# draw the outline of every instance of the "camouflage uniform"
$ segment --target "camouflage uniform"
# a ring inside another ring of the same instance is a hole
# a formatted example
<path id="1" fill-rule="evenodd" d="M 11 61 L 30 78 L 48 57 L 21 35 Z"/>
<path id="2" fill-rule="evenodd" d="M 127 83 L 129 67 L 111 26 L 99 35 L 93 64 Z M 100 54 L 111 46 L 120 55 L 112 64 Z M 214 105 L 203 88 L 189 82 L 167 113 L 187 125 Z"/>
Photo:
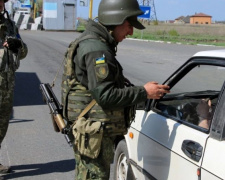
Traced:
<path id="1" fill-rule="evenodd" d="M 131 86 L 130 82 L 124 77 L 122 68 L 116 57 L 116 53 L 118 41 L 112 36 L 112 32 L 117 25 L 122 25 L 127 19 L 131 26 L 141 30 L 145 27 L 137 20 L 137 16 L 143 14 L 136 0 L 101 0 L 98 11 L 98 23 L 90 19 L 85 31 L 79 38 L 71 43 L 65 55 L 64 73 L 62 79 L 62 103 L 64 107 L 63 116 L 68 119 L 69 124 L 72 124 L 93 98 L 97 102 L 83 118 L 79 118 L 73 126 L 73 134 L 75 138 L 74 145 L 75 160 L 76 162 L 75 179 L 80 180 L 92 179 L 105 180 L 109 180 L 110 170 L 110 165 L 113 161 L 115 141 L 119 138 L 127 133 L 127 129 L 134 117 L 135 113 L 134 105 L 140 102 L 144 102 L 147 98 L 147 92 L 143 86 Z"/>
<path id="2" fill-rule="evenodd" d="M 76 175 L 75 179 L 80 180 L 92 179 L 105 180 L 109 180 L 110 168 L 110 164 L 112 163 L 114 154 L 114 141 L 117 136 L 126 134 L 131 120 L 130 118 L 131 106 L 144 101 L 147 99 L 147 94 L 143 86 L 126 87 L 127 82 L 125 77 L 123 76 L 122 67 L 115 57 L 116 53 L 117 44 L 114 39 L 105 27 L 100 24 L 93 21 L 89 20 L 86 30 L 81 36 L 82 37 L 89 35 L 95 36 L 96 38 L 87 39 L 79 43 L 74 60 L 75 72 L 76 79 L 81 84 L 77 85 L 74 84 L 74 92 L 70 91 L 67 104 L 66 103 L 67 111 L 67 116 L 70 122 L 74 121 L 81 111 L 85 108 L 88 103 L 93 98 L 98 102 L 90 111 L 86 117 L 94 121 L 99 121 L 104 124 L 103 131 L 104 133 L 102 141 L 100 153 L 96 159 L 92 159 L 81 154 L 74 148 L 76 164 Z"/>
<path id="3" fill-rule="evenodd" d="M 1 43 L 0 48 L 0 146 L 6 134 L 8 127 L 10 117 L 12 113 L 13 101 L 13 95 L 15 83 L 15 72 L 18 68 L 19 66 L 20 60 L 26 57 L 27 53 L 27 47 L 20 37 L 17 27 L 16 27 L 14 22 L 9 19 L 5 18 L 2 17 L 3 21 L 0 24 L 0 39 Z M 11 47 L 10 45 L 9 48 L 3 47 L 4 42 L 7 37 L 12 41 L 16 41 L 18 45 L 19 42 L 19 48 L 15 47 L 17 46 L 13 42 L 14 46 L 11 50 L 10 46 Z M 2 13 L 0 16 L 3 16 Z"/>

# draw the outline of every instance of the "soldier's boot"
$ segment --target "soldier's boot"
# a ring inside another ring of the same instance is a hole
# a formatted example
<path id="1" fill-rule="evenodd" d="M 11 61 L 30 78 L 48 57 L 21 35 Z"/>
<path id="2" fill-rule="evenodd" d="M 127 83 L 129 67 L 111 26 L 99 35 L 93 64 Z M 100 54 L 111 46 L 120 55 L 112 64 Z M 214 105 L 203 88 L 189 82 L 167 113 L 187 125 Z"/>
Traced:
<path id="1" fill-rule="evenodd" d="M 10 172 L 11 171 L 11 167 L 9 166 L 3 166 L 1 163 L 0 166 L 0 174 L 5 174 Z"/>

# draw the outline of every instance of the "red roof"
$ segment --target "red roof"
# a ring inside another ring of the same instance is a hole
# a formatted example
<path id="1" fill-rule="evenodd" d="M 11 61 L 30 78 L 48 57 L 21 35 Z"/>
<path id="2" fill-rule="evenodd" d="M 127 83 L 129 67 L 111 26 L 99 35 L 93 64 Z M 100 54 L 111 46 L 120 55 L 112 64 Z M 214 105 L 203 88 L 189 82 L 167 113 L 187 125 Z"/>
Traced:
<path id="1" fill-rule="evenodd" d="M 193 17 L 212 17 L 212 16 L 202 13 L 195 13 L 197 14 L 190 16 Z"/>

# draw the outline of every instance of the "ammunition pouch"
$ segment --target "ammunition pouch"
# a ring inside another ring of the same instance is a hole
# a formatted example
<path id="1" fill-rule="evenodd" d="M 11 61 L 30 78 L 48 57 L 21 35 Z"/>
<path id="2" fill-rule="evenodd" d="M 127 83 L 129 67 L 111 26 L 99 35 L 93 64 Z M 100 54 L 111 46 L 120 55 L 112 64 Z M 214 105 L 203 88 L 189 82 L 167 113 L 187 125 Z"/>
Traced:
<path id="1" fill-rule="evenodd" d="M 92 121 L 83 117 L 80 117 L 73 126 L 72 129 L 73 129 L 74 141 L 74 145 L 76 150 L 82 155 L 86 156 L 90 158 L 95 159 L 97 158 L 99 154 L 101 149 L 101 145 L 103 134 L 103 128 L 101 127 L 102 123 L 98 121 Z"/>

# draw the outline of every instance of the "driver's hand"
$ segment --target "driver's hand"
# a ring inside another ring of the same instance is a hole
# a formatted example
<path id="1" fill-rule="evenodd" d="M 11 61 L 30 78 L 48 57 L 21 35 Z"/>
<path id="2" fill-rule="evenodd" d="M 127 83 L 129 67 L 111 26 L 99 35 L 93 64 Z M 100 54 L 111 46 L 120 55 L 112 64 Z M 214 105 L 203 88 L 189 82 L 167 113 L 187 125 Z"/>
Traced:
<path id="1" fill-rule="evenodd" d="M 200 119 L 200 120 L 207 119 L 207 120 L 211 120 L 211 100 L 206 99 L 202 99 L 198 105 L 197 104 L 196 110 L 198 115 Z"/>

